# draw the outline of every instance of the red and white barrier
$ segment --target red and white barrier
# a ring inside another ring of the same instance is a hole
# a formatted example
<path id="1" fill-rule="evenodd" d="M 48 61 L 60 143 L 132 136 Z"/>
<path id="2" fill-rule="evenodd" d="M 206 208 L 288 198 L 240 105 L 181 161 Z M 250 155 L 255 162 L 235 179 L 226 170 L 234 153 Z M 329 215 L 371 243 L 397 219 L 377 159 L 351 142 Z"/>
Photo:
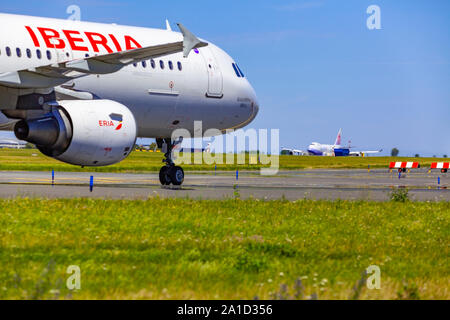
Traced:
<path id="1" fill-rule="evenodd" d="M 392 162 L 391 161 L 389 169 L 416 169 L 420 168 L 420 164 L 417 162 Z"/>
<path id="2" fill-rule="evenodd" d="M 431 169 L 448 169 L 446 170 L 450 169 L 450 162 L 443 162 L 439 163 L 432 163 L 431 165 Z"/>

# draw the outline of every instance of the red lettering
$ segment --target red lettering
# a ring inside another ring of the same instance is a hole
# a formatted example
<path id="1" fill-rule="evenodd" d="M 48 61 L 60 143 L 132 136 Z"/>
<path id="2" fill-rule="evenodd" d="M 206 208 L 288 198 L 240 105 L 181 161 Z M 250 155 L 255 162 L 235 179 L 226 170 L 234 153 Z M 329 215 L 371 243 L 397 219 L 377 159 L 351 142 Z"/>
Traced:
<path id="1" fill-rule="evenodd" d="M 125 36 L 126 50 L 131 50 L 141 48 L 143 47 L 134 39 L 130 36 Z M 134 44 L 134 46 L 131 45 Z"/>
<path id="2" fill-rule="evenodd" d="M 113 34 L 109 34 L 109 35 L 115 46 L 118 52 L 121 52 L 122 50 L 122 49 L 119 43 L 116 38 Z"/>
<path id="3" fill-rule="evenodd" d="M 47 28 L 41 28 L 39 27 L 38 29 L 42 36 L 48 48 L 63 49 L 65 48 L 65 42 L 61 39 L 59 37 L 59 33 L 55 30 Z M 52 43 L 51 39 L 57 41 L 57 43 Z"/>
<path id="4" fill-rule="evenodd" d="M 33 30 L 29 26 L 25 26 L 25 27 L 29 33 L 33 41 L 33 42 L 36 47 L 40 47 L 40 45 L 36 35 Z"/>
<path id="5" fill-rule="evenodd" d="M 113 121 L 103 120 L 99 120 L 99 126 L 104 127 L 112 127 L 114 126 L 114 122 Z M 122 127 L 122 123 L 121 124 L 120 122 L 119 127 Z M 119 130 L 118 128 L 117 130 Z"/>
<path id="6" fill-rule="evenodd" d="M 113 53 L 113 50 L 108 46 L 106 37 L 98 33 L 86 32 L 85 33 L 89 40 L 91 44 L 94 51 L 95 52 L 99 52 L 99 47 L 97 46 L 101 45 L 106 49 L 108 53 Z M 97 37 L 97 39 L 94 39 L 94 37 Z"/>
<path id="7" fill-rule="evenodd" d="M 65 39 L 60 38 L 60 33 L 54 29 L 38 27 L 37 29 L 40 33 L 45 43 L 48 48 L 62 49 L 66 48 L 66 44 Z M 84 45 L 85 41 L 79 31 L 71 30 L 61 30 L 68 42 L 68 46 L 74 51 L 81 51 L 88 52 L 89 48 Z M 109 40 L 103 35 L 99 33 L 89 32 L 84 32 L 91 45 L 94 52 L 99 53 L 102 46 L 110 55 L 113 51 L 108 43 Z M 142 46 L 132 36 L 124 35 L 125 45 L 125 50 L 132 50 L 142 48 Z M 25 26 L 35 46 L 40 48 L 40 43 L 33 29 L 29 26 Z M 108 34 L 117 52 L 123 51 L 123 49 L 117 38 L 112 34 Z M 104 125 L 102 122 L 100 125 Z"/>
<path id="8" fill-rule="evenodd" d="M 74 35 L 80 35 L 80 32 L 76 31 L 67 30 L 63 30 L 63 32 L 67 39 L 72 49 L 72 50 L 79 51 L 88 51 L 90 50 L 86 47 L 82 46 L 79 46 L 75 43 L 80 42 L 84 42 L 84 40 L 82 38 L 73 36 Z"/>

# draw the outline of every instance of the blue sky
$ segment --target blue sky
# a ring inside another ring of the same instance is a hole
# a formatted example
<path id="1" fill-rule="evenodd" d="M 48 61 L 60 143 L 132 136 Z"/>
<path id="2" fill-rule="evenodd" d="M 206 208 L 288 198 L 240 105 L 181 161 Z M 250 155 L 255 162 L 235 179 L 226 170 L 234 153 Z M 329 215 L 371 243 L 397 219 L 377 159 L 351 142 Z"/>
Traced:
<path id="1" fill-rule="evenodd" d="M 446 0 L 369 0 L 246 1 L 129 1 L 92 0 L 88 1 L 63 1 L 28 0 L 0 3 L 0 12 L 67 18 L 66 8 L 73 3 L 82 8 L 82 20 L 163 28 L 166 17 L 173 23 L 182 22 L 196 34 L 220 46 L 236 59 L 257 91 L 261 106 L 260 115 L 250 126 L 254 128 L 280 129 L 281 146 L 304 148 L 312 141 L 333 143 L 339 127 L 344 129 L 343 139 L 361 148 L 399 148 L 402 155 L 450 155 L 450 1 Z M 366 25 L 367 7 L 374 4 L 381 8 L 382 29 L 369 31 Z"/>

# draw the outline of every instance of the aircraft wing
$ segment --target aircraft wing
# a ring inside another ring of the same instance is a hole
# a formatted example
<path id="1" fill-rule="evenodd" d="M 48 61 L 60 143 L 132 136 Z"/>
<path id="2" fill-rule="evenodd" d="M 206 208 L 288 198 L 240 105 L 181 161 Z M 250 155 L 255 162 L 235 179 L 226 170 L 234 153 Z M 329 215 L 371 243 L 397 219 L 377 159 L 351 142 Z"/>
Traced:
<path id="1" fill-rule="evenodd" d="M 307 153 L 304 151 L 295 149 L 283 148 L 282 147 L 282 151 L 287 152 L 291 155 L 304 155 Z"/>
<path id="2" fill-rule="evenodd" d="M 372 154 L 377 154 L 382 152 L 384 150 L 380 149 L 382 150 L 374 151 L 352 151 L 350 152 L 350 156 L 360 156 Z"/>
<path id="3" fill-rule="evenodd" d="M 182 25 L 178 24 L 183 36 L 183 41 L 157 45 L 142 48 L 97 56 L 44 66 L 0 74 L 0 86 L 23 89 L 34 89 L 49 88 L 61 85 L 74 79 L 93 74 L 107 74 L 114 73 L 126 66 L 149 59 L 171 54 L 183 52 L 185 59 L 193 49 L 207 46 L 208 44 L 201 41 Z"/>

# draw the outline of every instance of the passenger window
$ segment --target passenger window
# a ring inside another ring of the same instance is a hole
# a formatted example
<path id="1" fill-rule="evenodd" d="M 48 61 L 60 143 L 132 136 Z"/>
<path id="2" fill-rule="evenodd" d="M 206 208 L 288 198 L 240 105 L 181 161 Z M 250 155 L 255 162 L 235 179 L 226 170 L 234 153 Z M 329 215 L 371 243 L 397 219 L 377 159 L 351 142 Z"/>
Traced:
<path id="1" fill-rule="evenodd" d="M 133 63 L 133 66 L 136 68 L 137 67 L 137 63 Z"/>
<path id="2" fill-rule="evenodd" d="M 6 53 L 9 58 L 11 55 L 11 49 L 8 47 L 6 47 Z"/>
<path id="3" fill-rule="evenodd" d="M 38 48 L 36 51 L 36 55 L 38 59 L 41 59 L 42 58 L 42 54 L 40 50 Z"/>
<path id="4" fill-rule="evenodd" d="M 145 68 L 147 67 L 147 62 L 146 61 L 142 61 L 142 65 L 144 69 Z"/>
<path id="5" fill-rule="evenodd" d="M 235 72 L 238 78 L 239 77 L 240 79 L 241 76 L 236 65 L 236 64 L 233 63 L 232 65 Z"/>
<path id="6" fill-rule="evenodd" d="M 176 63 L 178 64 L 178 67 L 179 71 L 182 71 L 182 63 L 180 62 Z"/>
<path id="7" fill-rule="evenodd" d="M 85 56 L 87 58 L 91 57 L 89 55 L 89 54 L 86 53 Z"/>
<path id="8" fill-rule="evenodd" d="M 31 50 L 29 49 L 27 49 L 26 52 L 28 58 L 31 58 L 32 56 Z"/>
<path id="9" fill-rule="evenodd" d="M 154 70 L 156 68 L 156 64 L 154 60 L 152 58 L 151 61 L 151 65 Z"/>
<path id="10" fill-rule="evenodd" d="M 52 59 L 52 55 L 50 51 L 48 50 L 47 49 L 46 53 L 48 60 L 51 60 Z"/>
<path id="11" fill-rule="evenodd" d="M 160 60 L 160 67 L 163 71 L 165 67 L 164 61 Z"/>
<path id="12" fill-rule="evenodd" d="M 173 70 L 173 62 L 171 61 L 169 61 L 169 66 L 170 70 Z"/>
<path id="13" fill-rule="evenodd" d="M 20 48 L 16 48 L 16 53 L 18 58 L 19 56 L 19 59 L 22 55 L 21 50 Z"/>

